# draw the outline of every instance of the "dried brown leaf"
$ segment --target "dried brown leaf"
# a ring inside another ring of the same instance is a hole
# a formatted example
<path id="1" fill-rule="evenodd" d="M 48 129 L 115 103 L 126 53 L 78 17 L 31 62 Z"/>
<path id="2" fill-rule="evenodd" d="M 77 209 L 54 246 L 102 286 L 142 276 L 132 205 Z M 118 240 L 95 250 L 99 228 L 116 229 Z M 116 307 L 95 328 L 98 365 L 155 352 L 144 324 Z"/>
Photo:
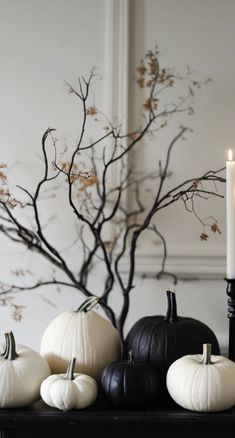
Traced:
<path id="1" fill-rule="evenodd" d="M 92 186 L 98 184 L 98 182 L 97 177 L 95 173 L 91 173 L 90 175 L 85 178 L 81 178 L 80 181 L 80 186 L 79 190 L 82 191 L 83 191 L 87 188 Z"/>
<path id="2" fill-rule="evenodd" d="M 144 78 L 141 78 L 136 81 L 140 88 L 144 88 L 145 84 Z"/>
<path id="3" fill-rule="evenodd" d="M 2 181 L 6 181 L 7 179 L 6 175 L 2 172 L 0 172 L 0 180 Z"/>
<path id="4" fill-rule="evenodd" d="M 137 68 L 137 72 L 142 76 L 144 76 L 147 71 L 147 69 L 144 64 L 143 59 L 140 64 Z"/>
<path id="5" fill-rule="evenodd" d="M 90 116 L 93 116 L 98 114 L 97 110 L 95 106 L 95 105 L 92 106 L 87 108 L 86 110 L 86 114 Z"/>
<path id="6" fill-rule="evenodd" d="M 145 110 L 149 111 L 153 111 L 157 109 L 157 107 L 158 99 L 156 98 L 148 98 L 144 103 L 143 105 Z"/>
<path id="7" fill-rule="evenodd" d="M 206 233 L 201 233 L 200 238 L 201 241 L 207 241 L 209 237 Z"/>
<path id="8" fill-rule="evenodd" d="M 214 222 L 211 226 L 210 228 L 213 233 L 216 234 L 216 233 L 221 234 L 221 232 L 218 226 L 218 223 L 216 222 Z"/>

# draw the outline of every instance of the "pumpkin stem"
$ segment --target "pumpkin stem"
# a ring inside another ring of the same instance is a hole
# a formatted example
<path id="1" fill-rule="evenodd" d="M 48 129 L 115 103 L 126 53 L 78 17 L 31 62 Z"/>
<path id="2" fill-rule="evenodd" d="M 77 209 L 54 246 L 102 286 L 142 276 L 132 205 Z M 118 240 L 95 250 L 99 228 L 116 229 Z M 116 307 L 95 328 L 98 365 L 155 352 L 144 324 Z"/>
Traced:
<path id="1" fill-rule="evenodd" d="M 134 364 L 133 352 L 131 349 L 128 353 L 128 364 Z"/>
<path id="2" fill-rule="evenodd" d="M 77 312 L 87 312 L 93 308 L 98 304 L 100 298 L 92 296 L 94 297 L 90 297 L 81 304 L 76 311 Z"/>
<path id="3" fill-rule="evenodd" d="M 70 362 L 69 362 L 67 370 L 64 378 L 66 380 L 70 380 L 68 381 L 74 380 L 74 371 L 76 360 L 76 359 L 74 356 Z"/>
<path id="4" fill-rule="evenodd" d="M 212 364 L 211 359 L 211 351 L 212 345 L 208 343 L 204 344 L 203 345 L 203 349 L 202 360 L 202 364 L 208 365 Z"/>
<path id="5" fill-rule="evenodd" d="M 177 307 L 175 290 L 173 289 L 167 289 L 166 291 L 168 304 L 167 311 L 166 315 L 164 319 L 166 322 L 173 323 L 178 321 L 177 311 Z"/>
<path id="6" fill-rule="evenodd" d="M 12 331 L 5 333 L 6 345 L 5 351 L 4 351 L 3 355 L 4 359 L 9 360 L 13 360 L 17 358 L 18 356 L 18 354 L 16 352 L 16 348 L 15 339 L 13 334 Z"/>
<path id="7" fill-rule="evenodd" d="M 5 346 L 4 350 L 1 354 L 2 357 L 5 357 L 6 353 L 7 355 L 9 351 L 9 347 L 8 334 L 7 332 L 4 333 L 5 339 Z"/>

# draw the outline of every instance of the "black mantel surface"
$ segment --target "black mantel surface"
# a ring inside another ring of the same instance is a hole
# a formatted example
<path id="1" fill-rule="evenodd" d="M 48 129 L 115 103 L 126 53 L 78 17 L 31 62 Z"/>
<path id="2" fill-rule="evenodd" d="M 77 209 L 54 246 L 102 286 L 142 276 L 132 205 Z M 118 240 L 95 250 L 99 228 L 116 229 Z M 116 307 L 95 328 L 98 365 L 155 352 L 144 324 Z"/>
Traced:
<path id="1" fill-rule="evenodd" d="M 109 407 L 106 401 L 100 397 L 92 406 L 84 410 L 78 411 L 73 410 L 64 412 L 48 407 L 41 400 L 30 407 L 18 409 L 0 409 L 0 438 L 50 438 L 70 437 L 99 438 L 137 438 L 141 437 L 148 438 L 153 438 L 185 437 L 189 438 L 200 437 L 211 437 L 216 438 L 229 432 L 229 437 L 235 437 L 235 407 L 227 411 L 216 413 L 198 413 L 185 410 L 170 401 L 155 406 L 150 409 L 140 410 L 117 410 Z"/>

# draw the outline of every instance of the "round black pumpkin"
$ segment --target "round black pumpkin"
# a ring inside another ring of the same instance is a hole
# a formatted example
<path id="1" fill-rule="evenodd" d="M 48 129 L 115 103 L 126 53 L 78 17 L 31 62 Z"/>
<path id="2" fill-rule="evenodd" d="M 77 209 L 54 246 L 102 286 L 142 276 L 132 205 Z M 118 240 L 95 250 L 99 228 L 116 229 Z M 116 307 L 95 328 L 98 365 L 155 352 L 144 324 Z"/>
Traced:
<path id="1" fill-rule="evenodd" d="M 138 360 L 149 362 L 158 366 L 161 381 L 165 382 L 166 373 L 169 367 L 174 361 L 183 356 L 189 354 L 196 354 L 200 353 L 202 344 L 208 343 L 212 344 L 212 354 L 216 355 L 220 354 L 220 349 L 218 341 L 215 335 L 209 327 L 203 323 L 195 319 L 188 317 L 183 317 L 177 316 L 177 308 L 175 292 L 171 290 L 167 290 L 167 296 L 168 306 L 166 316 L 161 315 L 144 317 L 136 322 L 129 332 L 124 343 L 123 357 L 127 356 L 129 350 L 133 351 L 134 357 Z"/>
<path id="2" fill-rule="evenodd" d="M 128 360 L 115 361 L 106 367 L 103 371 L 101 378 L 101 385 L 105 394 L 111 402 L 114 407 L 125 409 L 132 408 L 134 409 L 139 408 L 143 408 L 154 402 L 157 402 L 160 389 L 160 384 L 159 375 L 156 367 L 149 363 L 138 361 L 134 361 L 132 352 L 128 352 Z"/>

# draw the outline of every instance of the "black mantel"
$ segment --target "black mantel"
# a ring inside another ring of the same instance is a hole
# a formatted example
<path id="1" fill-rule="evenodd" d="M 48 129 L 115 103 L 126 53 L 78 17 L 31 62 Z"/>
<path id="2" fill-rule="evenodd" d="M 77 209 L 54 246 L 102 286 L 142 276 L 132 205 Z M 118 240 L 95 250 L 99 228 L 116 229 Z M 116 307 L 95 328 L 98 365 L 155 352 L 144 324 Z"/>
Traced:
<path id="1" fill-rule="evenodd" d="M 225 436 L 235 437 L 235 408 L 219 413 L 198 413 L 185 410 L 179 407 L 172 402 L 166 402 L 165 407 L 161 404 L 150 409 L 140 410 L 117 410 L 110 408 L 103 399 L 99 399 L 90 407 L 81 411 L 71 411 L 63 412 L 49 407 L 40 401 L 29 407 L 22 409 L 0 409 L 0 438 L 76 438 L 164 438 L 176 437 L 183 438 L 215 438 Z"/>

